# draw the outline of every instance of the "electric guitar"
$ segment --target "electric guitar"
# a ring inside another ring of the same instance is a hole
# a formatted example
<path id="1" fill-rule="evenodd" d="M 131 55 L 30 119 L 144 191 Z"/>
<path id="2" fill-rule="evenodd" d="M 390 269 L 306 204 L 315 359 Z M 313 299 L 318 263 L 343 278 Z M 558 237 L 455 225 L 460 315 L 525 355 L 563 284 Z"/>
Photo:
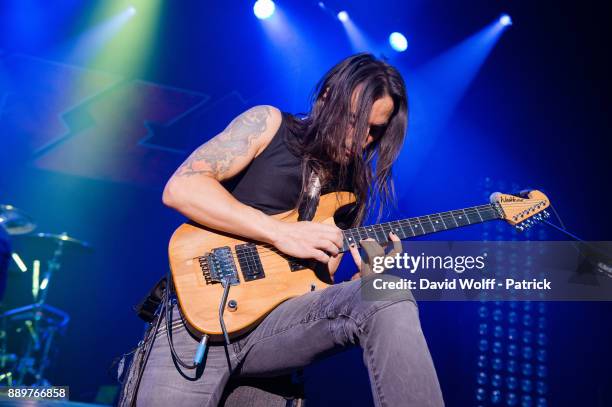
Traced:
<path id="1" fill-rule="evenodd" d="M 189 222 L 178 227 L 171 238 L 169 245 L 170 266 L 175 288 L 181 309 L 191 329 L 218 339 L 223 335 L 222 320 L 230 337 L 241 334 L 255 327 L 257 323 L 282 302 L 310 291 L 324 288 L 332 283 L 326 265 L 315 261 L 293 258 L 281 252 L 271 245 L 255 241 Z M 498 219 L 504 220 L 521 230 L 550 215 L 546 210 L 550 204 L 548 199 L 541 191 L 534 190 L 520 196 L 497 193 L 492 195 L 490 204 L 343 230 L 343 246 L 340 252 L 346 252 L 352 243 L 359 245 L 360 240 L 371 238 L 385 244 L 391 231 L 403 239 Z M 324 223 L 335 224 L 334 216 L 353 205 L 356 197 L 351 193 L 342 191 L 321 196 L 313 221 Z M 296 210 L 272 216 L 282 221 L 295 222 L 299 216 Z"/>

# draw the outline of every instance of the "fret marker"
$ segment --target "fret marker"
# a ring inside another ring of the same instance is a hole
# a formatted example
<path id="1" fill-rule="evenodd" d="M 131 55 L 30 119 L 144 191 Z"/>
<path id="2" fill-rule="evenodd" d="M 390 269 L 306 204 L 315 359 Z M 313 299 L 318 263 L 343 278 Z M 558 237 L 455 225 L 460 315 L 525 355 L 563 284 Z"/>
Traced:
<path id="1" fill-rule="evenodd" d="M 438 219 L 437 221 L 436 219 L 436 223 L 439 223 Z"/>
<path id="2" fill-rule="evenodd" d="M 461 217 L 463 216 L 459 216 L 459 219 L 463 218 Z"/>

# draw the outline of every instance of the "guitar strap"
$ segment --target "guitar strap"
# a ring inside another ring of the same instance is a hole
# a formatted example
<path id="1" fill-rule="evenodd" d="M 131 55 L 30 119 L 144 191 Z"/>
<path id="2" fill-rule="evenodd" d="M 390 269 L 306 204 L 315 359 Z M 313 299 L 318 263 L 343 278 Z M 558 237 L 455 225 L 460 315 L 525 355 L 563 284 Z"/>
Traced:
<path id="1" fill-rule="evenodd" d="M 145 297 L 136 305 L 133 308 L 137 315 L 145 322 L 150 323 L 155 319 L 155 315 L 158 308 L 162 301 L 167 285 L 167 277 L 164 275 L 153 287 Z"/>
<path id="2" fill-rule="evenodd" d="M 320 197 L 321 189 L 321 183 L 319 177 L 313 169 L 310 175 L 308 183 L 306 187 L 306 192 L 303 200 L 298 210 L 299 214 L 298 221 L 309 221 L 313 219 L 315 213 L 318 206 Z"/>

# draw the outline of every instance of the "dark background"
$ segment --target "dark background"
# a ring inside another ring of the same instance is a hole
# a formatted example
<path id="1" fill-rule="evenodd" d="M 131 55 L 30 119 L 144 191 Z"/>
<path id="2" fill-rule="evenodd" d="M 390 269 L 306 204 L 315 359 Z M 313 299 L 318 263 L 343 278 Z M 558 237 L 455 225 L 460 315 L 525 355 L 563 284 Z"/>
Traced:
<path id="1" fill-rule="evenodd" d="M 144 326 L 130 309 L 167 269 L 167 240 L 182 218 L 160 203 L 164 182 L 189 151 L 218 132 L 234 116 L 253 104 L 268 103 L 290 112 L 307 112 L 309 91 L 328 67 L 354 52 L 340 23 L 312 2 L 276 2 L 288 25 L 270 36 L 252 13 L 252 2 L 158 2 L 156 13 L 133 2 L 55 2 L 4 0 L 0 5 L 0 201 L 27 210 L 39 224 L 37 232 L 67 232 L 90 243 L 96 251 L 72 255 L 50 285 L 49 303 L 68 312 L 72 318 L 65 335 L 58 340 L 55 359 L 47 374 L 52 383 L 70 386 L 73 399 L 92 402 L 100 385 L 114 384 L 107 370 L 113 358 L 131 349 L 140 339 Z M 408 139 L 395 169 L 400 208 L 388 217 L 413 216 L 483 203 L 489 191 L 501 189 L 508 193 L 530 186 L 546 192 L 569 229 L 586 240 L 610 240 L 610 110 L 609 15 L 602 2 L 540 1 L 362 1 L 327 1 L 329 10 L 347 9 L 354 24 L 376 44 L 375 53 L 386 55 L 406 77 L 412 109 Z M 545 312 L 547 391 L 529 401 L 535 406 L 541 396 L 548 405 L 612 406 L 610 303 L 547 303 Z M 448 406 L 493 404 L 491 396 L 477 402 L 480 303 L 421 303 L 421 319 Z M 313 405 L 371 404 L 367 375 L 356 349 L 325 361 L 307 370 L 307 386 Z M 98 58 L 78 59 L 71 53 L 88 32 L 134 3 L 138 12 L 128 24 L 155 14 L 149 34 L 126 27 L 108 38 Z M 431 66 L 455 46 L 496 20 L 505 11 L 515 23 L 503 32 L 480 66 L 472 67 L 469 55 L 454 56 L 451 63 Z M 481 239 L 484 233 L 506 238 L 517 237 L 503 226 L 477 226 L 437 235 L 436 239 Z M 11 270 L 5 308 L 30 302 L 28 277 Z M 88 102 L 80 79 L 109 74 L 108 87 Z M 406 52 L 398 55 L 383 45 L 390 31 L 404 32 L 410 44 Z M 140 140 L 150 128 L 154 147 L 123 156 L 126 144 L 118 140 Z M 173 123 L 171 109 L 179 105 L 190 114 Z M 14 244 L 30 261 L 34 249 L 15 239 Z M 533 231 L 535 238 L 561 239 L 553 230 L 540 235 Z M 343 261 L 345 275 L 353 264 Z M 510 314 L 509 304 L 497 307 Z M 500 404 L 508 403 L 505 388 Z M 142 58 L 117 58 L 127 54 Z M 490 382 L 482 388 L 494 391 Z"/>

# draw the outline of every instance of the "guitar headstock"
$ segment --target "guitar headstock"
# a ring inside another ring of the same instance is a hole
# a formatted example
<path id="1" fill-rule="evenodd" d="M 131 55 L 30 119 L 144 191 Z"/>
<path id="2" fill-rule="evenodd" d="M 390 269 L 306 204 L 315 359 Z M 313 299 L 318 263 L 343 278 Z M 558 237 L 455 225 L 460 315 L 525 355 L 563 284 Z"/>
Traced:
<path id="1" fill-rule="evenodd" d="M 550 202 L 546 195 L 537 190 L 523 191 L 519 196 L 504 194 L 497 192 L 492 194 L 490 198 L 491 202 L 497 204 L 502 213 L 501 214 L 504 219 L 521 231 L 530 227 L 534 224 L 550 216 L 546 209 L 550 206 Z"/>

